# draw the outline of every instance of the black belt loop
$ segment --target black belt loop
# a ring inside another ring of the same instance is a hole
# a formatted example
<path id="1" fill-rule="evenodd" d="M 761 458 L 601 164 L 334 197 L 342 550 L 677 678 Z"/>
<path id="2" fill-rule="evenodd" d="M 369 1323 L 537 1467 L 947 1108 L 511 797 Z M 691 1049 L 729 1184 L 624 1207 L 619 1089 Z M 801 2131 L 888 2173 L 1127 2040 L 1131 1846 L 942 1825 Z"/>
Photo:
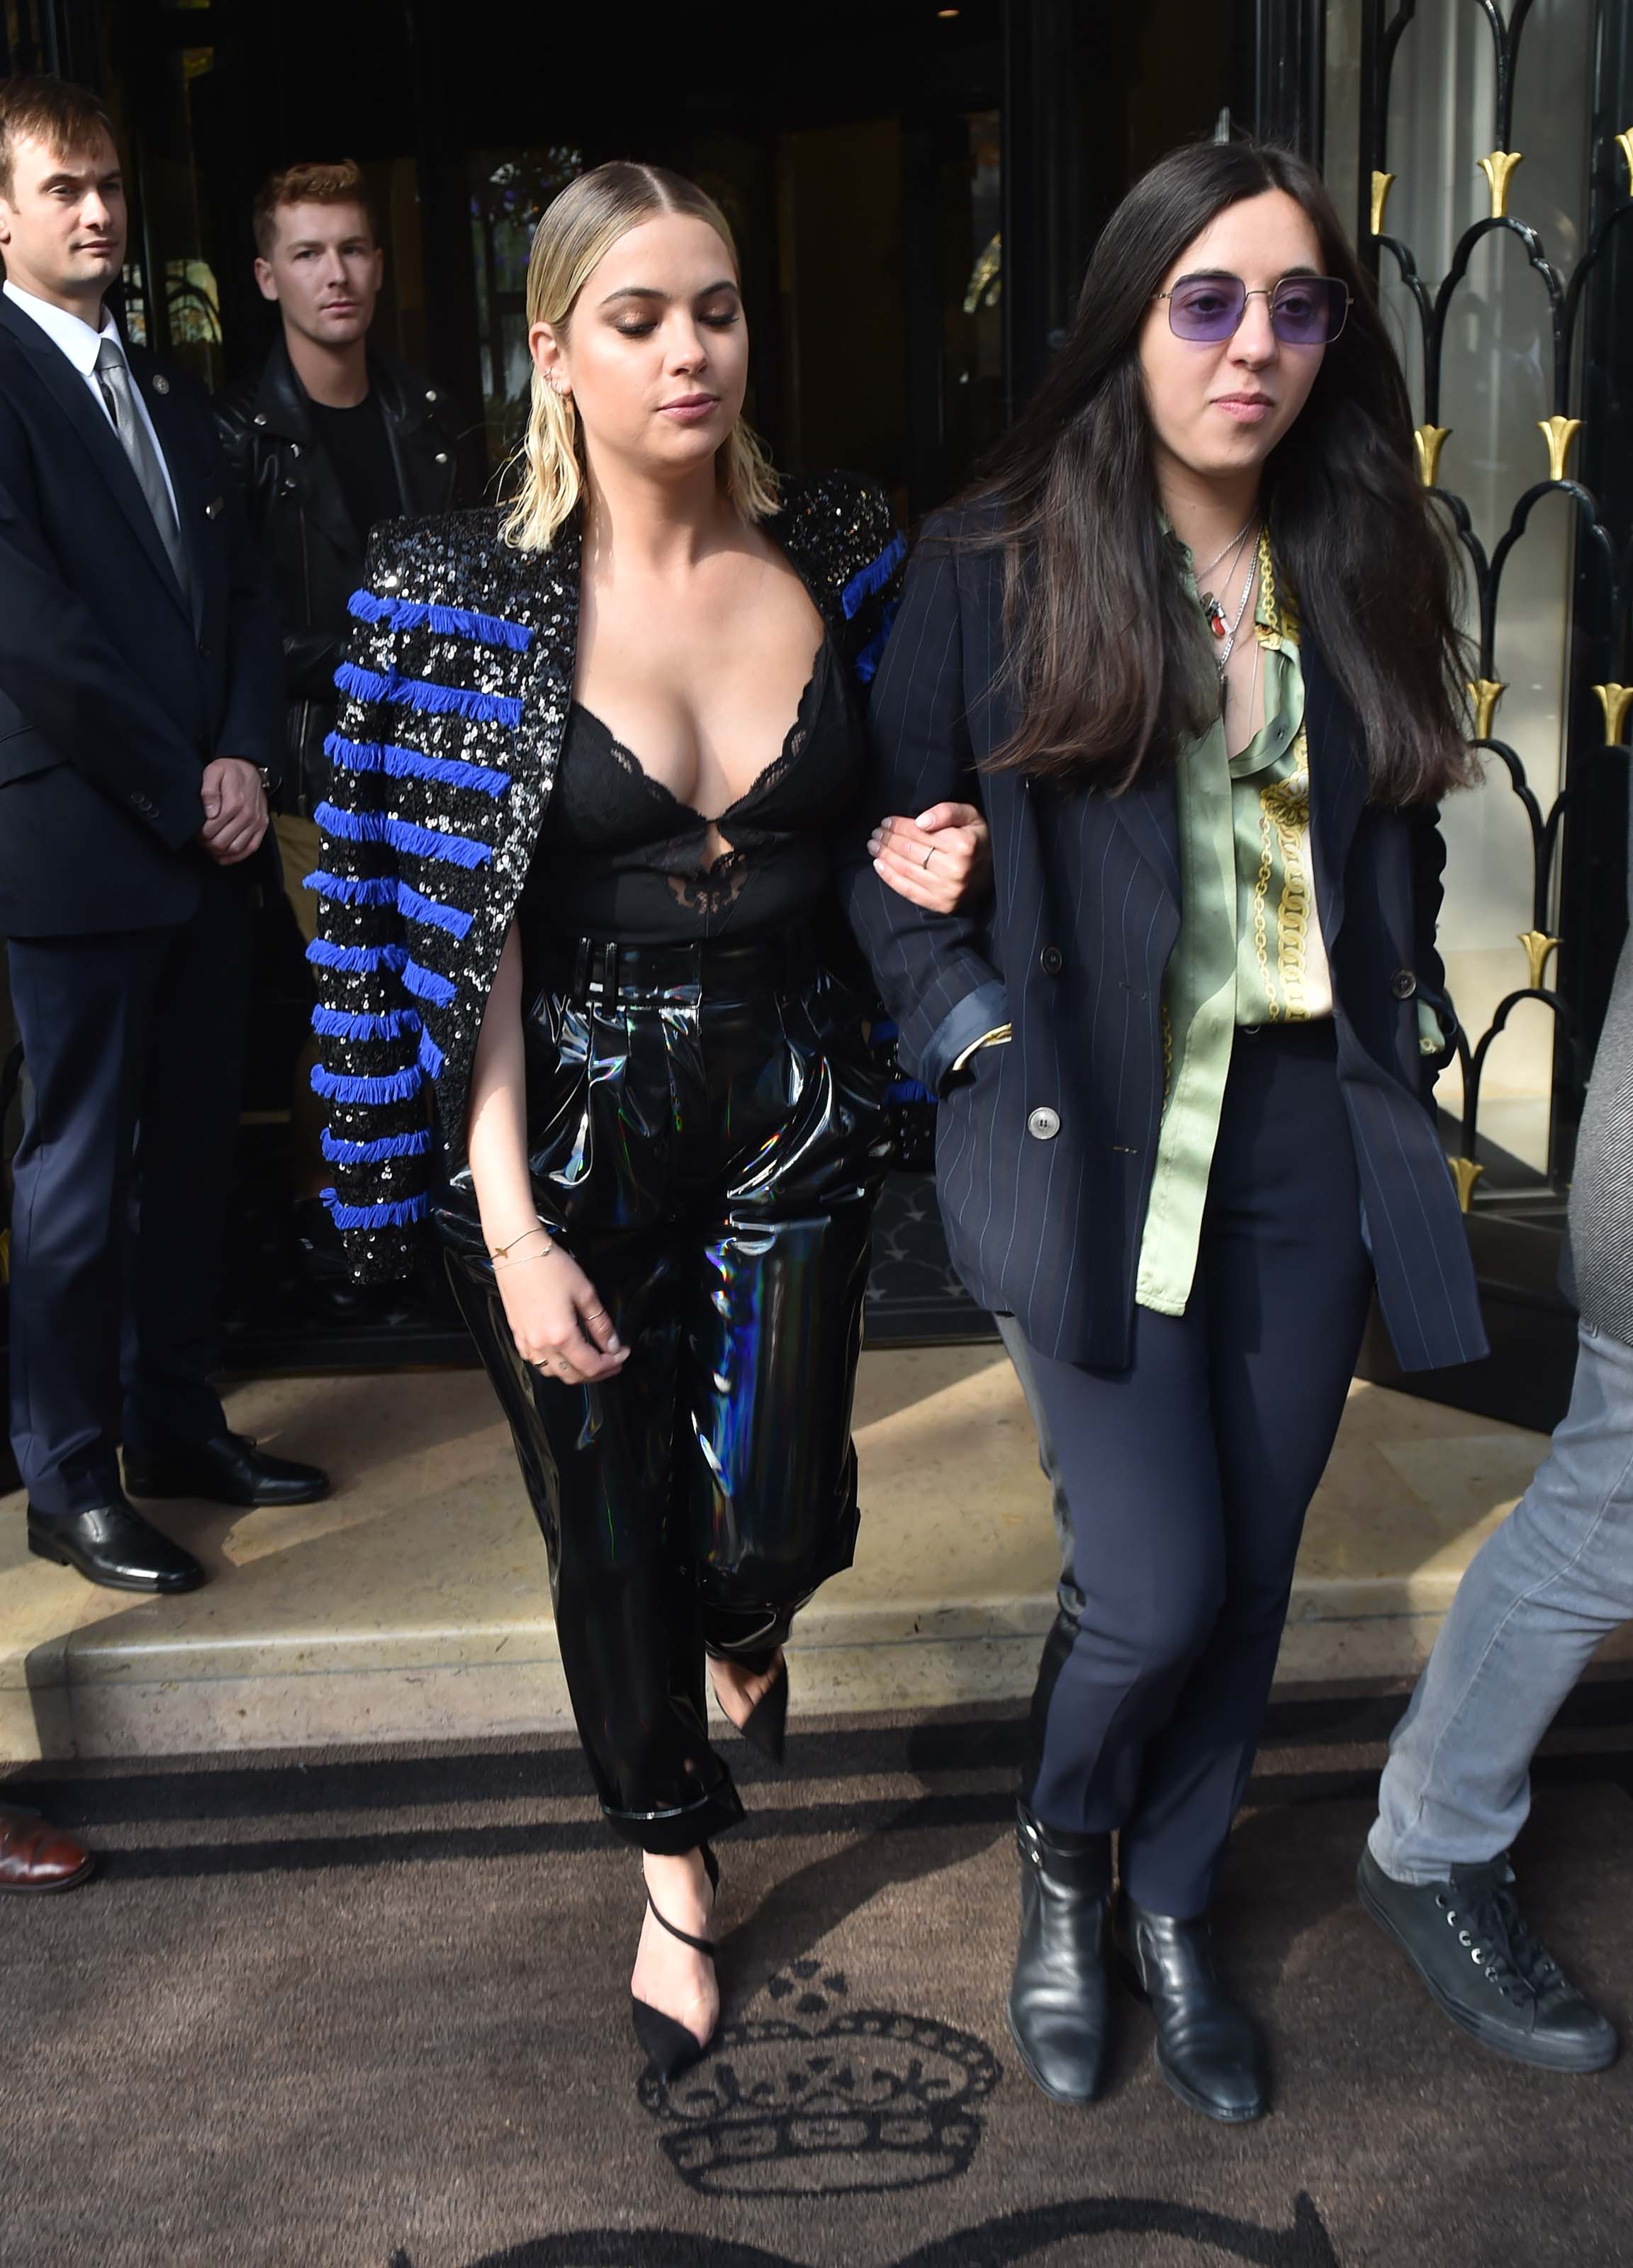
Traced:
<path id="1" fill-rule="evenodd" d="M 587 998 L 590 986 L 592 959 L 593 950 L 592 940 L 581 935 L 577 946 L 572 983 L 572 998 L 582 1000 Z"/>
<path id="2" fill-rule="evenodd" d="M 604 948 L 602 975 L 603 999 L 611 1003 L 618 998 L 618 975 L 619 946 L 616 941 L 608 941 Z"/>

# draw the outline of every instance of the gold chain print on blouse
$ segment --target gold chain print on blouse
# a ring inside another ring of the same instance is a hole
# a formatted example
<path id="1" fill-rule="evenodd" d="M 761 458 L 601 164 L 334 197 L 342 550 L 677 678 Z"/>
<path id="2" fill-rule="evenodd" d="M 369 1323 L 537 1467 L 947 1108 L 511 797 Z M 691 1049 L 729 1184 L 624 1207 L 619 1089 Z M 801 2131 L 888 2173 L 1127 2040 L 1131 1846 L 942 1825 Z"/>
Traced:
<path id="1" fill-rule="evenodd" d="M 1307 744 L 1302 724 L 1291 750 L 1296 767 L 1293 777 L 1268 784 L 1261 792 L 1261 858 L 1253 895 L 1253 940 L 1269 1021 L 1307 1020 L 1310 1011 L 1305 983 L 1313 893 L 1308 858 L 1310 810 Z M 1276 966 L 1273 974 L 1269 962 L 1267 905 L 1279 850 L 1284 885 L 1276 903 Z"/>

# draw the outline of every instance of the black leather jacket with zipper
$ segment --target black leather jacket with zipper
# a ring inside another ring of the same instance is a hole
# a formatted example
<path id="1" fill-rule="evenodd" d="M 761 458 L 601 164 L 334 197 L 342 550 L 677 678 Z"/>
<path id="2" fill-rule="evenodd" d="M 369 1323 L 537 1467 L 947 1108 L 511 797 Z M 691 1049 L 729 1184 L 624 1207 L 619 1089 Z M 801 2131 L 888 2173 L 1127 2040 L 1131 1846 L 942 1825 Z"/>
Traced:
<path id="1" fill-rule="evenodd" d="M 307 814 L 325 797 L 329 771 L 322 744 L 335 725 L 337 703 L 334 678 L 350 626 L 347 600 L 363 582 L 367 533 L 355 528 L 336 475 L 313 434 L 305 395 L 280 333 L 259 376 L 241 380 L 215 398 L 215 414 L 231 469 L 239 485 L 268 593 L 282 628 L 287 706 L 283 806 Z M 441 417 L 446 402 L 441 390 L 394 356 L 371 347 L 369 355 L 370 384 L 380 403 L 396 468 L 403 517 L 416 517 L 449 511 L 455 504 L 455 446 Z"/>

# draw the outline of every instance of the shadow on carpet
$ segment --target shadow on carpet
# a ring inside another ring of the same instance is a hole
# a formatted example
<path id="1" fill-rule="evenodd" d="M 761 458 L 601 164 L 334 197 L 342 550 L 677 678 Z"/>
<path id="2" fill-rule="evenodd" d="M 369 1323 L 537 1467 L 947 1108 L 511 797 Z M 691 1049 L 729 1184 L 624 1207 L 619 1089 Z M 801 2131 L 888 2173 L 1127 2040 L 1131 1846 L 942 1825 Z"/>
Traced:
<path id="1" fill-rule="evenodd" d="M 1218 1904 L 1224 1963 L 1273 2043 L 1275 2113 L 1259 2126 L 1225 2131 L 1183 2110 L 1154 2074 L 1149 2014 L 1125 2000 L 1108 2095 L 1091 2110 L 1048 2103 L 1019 2069 L 1002 2011 L 1014 1927 L 1013 1719 L 889 1723 L 797 1737 L 785 1777 L 761 1778 L 739 1745 L 750 1823 L 725 1841 L 719 1927 L 726 2022 L 716 2053 L 668 2094 L 642 2077 L 627 2015 L 627 1972 L 641 1908 L 636 1863 L 588 1815 L 577 1756 L 560 1742 L 113 1766 L 35 1767 L 0 1781 L 0 1798 L 44 1803 L 102 1852 L 97 1882 L 66 1898 L 6 1901 L 0 1920 L 0 2257 L 58 2268 L 1189 2268 L 1244 2261 L 1271 2268 L 1472 2268 L 1633 2262 L 1629 2066 L 1593 2080 L 1562 2080 L 1496 2059 L 1445 2024 L 1356 1904 L 1350 1883 L 1394 1702 L 1298 1702 L 1278 1707 Z M 1563 1959 L 1621 2022 L 1633 2011 L 1625 1914 L 1633 1875 L 1633 1691 L 1584 1687 L 1545 1761 L 1520 1861 L 1528 1903 Z"/>

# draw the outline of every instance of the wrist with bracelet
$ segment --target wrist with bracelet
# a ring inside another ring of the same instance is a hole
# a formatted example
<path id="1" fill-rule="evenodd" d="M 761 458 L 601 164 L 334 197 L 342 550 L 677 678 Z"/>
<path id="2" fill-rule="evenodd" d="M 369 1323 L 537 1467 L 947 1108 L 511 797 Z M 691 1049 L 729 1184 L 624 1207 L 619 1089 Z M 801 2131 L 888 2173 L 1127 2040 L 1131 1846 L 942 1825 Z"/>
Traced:
<path id="1" fill-rule="evenodd" d="M 518 1233 L 505 1242 L 489 1247 L 489 1256 L 496 1268 L 513 1267 L 532 1260 L 551 1256 L 556 1248 L 547 1225 L 540 1220 Z M 547 1240 L 542 1250 L 523 1254 L 518 1259 L 511 1256 L 517 1247 L 541 1234 Z"/>

